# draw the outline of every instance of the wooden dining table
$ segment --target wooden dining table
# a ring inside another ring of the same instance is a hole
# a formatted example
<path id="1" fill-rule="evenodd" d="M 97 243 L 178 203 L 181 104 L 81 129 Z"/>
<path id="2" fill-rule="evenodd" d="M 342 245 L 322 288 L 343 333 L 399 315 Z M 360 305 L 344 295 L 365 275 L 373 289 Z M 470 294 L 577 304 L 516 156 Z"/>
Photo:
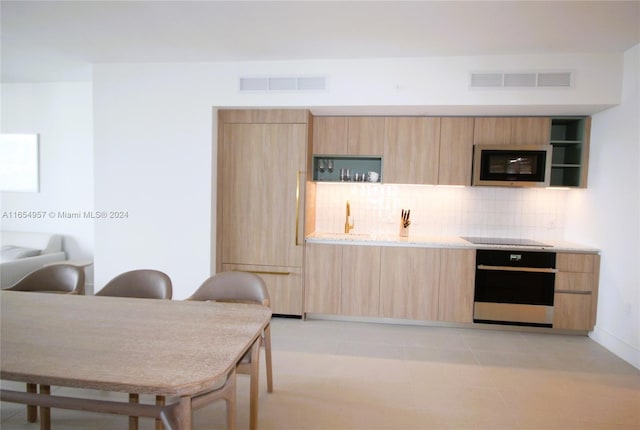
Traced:
<path id="1" fill-rule="evenodd" d="M 1 400 L 27 404 L 162 418 L 166 425 L 182 430 L 191 429 L 192 401 L 198 395 L 221 386 L 230 375 L 234 377 L 236 364 L 255 343 L 272 316 L 269 307 L 250 304 L 182 301 L 67 295 L 10 291 L 1 291 L 0 296 L 1 312 L 0 345 L 0 379 L 32 384 L 165 396 L 168 400 L 165 406 L 148 405 L 70 397 L 13 391 L 1 389 Z"/>

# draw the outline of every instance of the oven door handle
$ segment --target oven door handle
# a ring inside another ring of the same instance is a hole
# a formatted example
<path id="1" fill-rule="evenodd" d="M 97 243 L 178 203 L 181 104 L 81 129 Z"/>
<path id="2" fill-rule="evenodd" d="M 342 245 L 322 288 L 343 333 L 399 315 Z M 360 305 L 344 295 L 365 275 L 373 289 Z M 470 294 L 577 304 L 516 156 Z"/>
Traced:
<path id="1" fill-rule="evenodd" d="M 476 267 L 480 270 L 508 271 L 519 272 L 524 272 L 547 273 L 558 273 L 558 269 L 550 268 L 537 268 L 525 267 L 503 266 L 497 266 L 483 265 L 481 264 Z"/>

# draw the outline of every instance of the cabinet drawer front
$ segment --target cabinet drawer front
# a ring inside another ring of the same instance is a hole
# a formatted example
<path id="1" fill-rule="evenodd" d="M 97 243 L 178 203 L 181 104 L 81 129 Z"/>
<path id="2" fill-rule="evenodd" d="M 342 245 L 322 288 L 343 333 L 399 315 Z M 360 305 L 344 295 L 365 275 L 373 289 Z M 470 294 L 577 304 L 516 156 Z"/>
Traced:
<path id="1" fill-rule="evenodd" d="M 556 267 L 561 272 L 579 272 L 592 273 L 594 272 L 596 256 L 595 254 L 581 254 L 559 253 L 557 254 Z"/>
<path id="2" fill-rule="evenodd" d="M 266 284 L 270 298 L 272 311 L 274 314 L 293 315 L 302 315 L 303 273 L 302 268 L 297 267 L 273 266 L 222 264 L 223 271 L 244 271 L 256 274 L 262 278 Z"/>
<path id="3" fill-rule="evenodd" d="M 575 272 L 571 273 L 561 272 L 556 275 L 555 284 L 555 291 L 558 292 L 572 291 L 579 292 L 592 292 L 594 288 L 594 275 L 589 273 L 579 273 Z"/>

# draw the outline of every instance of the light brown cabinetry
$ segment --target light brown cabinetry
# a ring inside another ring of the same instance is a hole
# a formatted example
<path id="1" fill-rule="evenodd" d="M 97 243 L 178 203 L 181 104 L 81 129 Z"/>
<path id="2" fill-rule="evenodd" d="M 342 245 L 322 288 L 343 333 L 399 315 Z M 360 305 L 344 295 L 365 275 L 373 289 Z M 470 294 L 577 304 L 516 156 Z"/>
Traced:
<path id="1" fill-rule="evenodd" d="M 328 155 L 347 154 L 348 126 L 348 117 L 327 117 L 317 116 L 313 118 L 313 154 L 318 155 Z"/>
<path id="2" fill-rule="evenodd" d="M 318 244 L 307 244 L 305 254 L 305 312 L 314 313 L 377 317 L 379 313 L 380 290 L 380 247 L 374 246 L 361 246 Z"/>
<path id="3" fill-rule="evenodd" d="M 546 117 L 476 117 L 474 125 L 474 144 L 513 145 L 545 145 L 549 144 L 550 130 L 550 118 Z"/>
<path id="4" fill-rule="evenodd" d="M 421 320 L 438 320 L 438 306 L 440 271 L 440 250 L 432 248 L 385 247 L 382 250 L 380 278 L 380 305 L 382 317 Z"/>
<path id="5" fill-rule="evenodd" d="M 410 247 L 391 247 L 321 244 L 306 244 L 305 259 L 305 313 L 313 313 L 365 317 L 378 317 L 429 321 L 472 322 L 475 250 Z"/>
<path id="6" fill-rule="evenodd" d="M 474 125 L 474 118 L 460 117 L 443 117 L 440 121 L 440 138 L 438 172 L 438 179 L 437 183 L 441 185 L 471 185 L 473 143 Z"/>
<path id="7" fill-rule="evenodd" d="M 592 330 L 595 325 L 596 317 L 599 270 L 600 257 L 596 254 L 558 253 L 556 262 L 557 272 L 555 283 L 553 328 L 581 330 Z"/>
<path id="8" fill-rule="evenodd" d="M 305 280 L 305 312 L 325 314 L 340 314 L 342 275 L 342 245 L 316 244 L 307 244 L 305 247 L 305 264 L 304 268 Z"/>
<path id="9" fill-rule="evenodd" d="M 326 117 L 318 116 L 313 118 L 313 154 L 318 155 L 381 155 L 383 151 L 384 137 L 384 117 Z"/>
<path id="10" fill-rule="evenodd" d="M 217 269 L 253 270 L 268 279 L 273 313 L 300 315 L 302 311 L 302 284 L 304 213 L 304 172 L 306 168 L 307 125 L 304 111 L 277 110 L 253 111 L 234 111 L 219 112 L 218 171 L 218 182 Z M 277 121 L 302 121 L 299 123 L 281 123 Z"/>
<path id="11" fill-rule="evenodd" d="M 439 306 L 438 319 L 442 321 L 465 323 L 471 323 L 473 320 L 473 309 L 474 293 L 475 271 L 476 251 L 469 249 L 442 249 L 440 261 L 439 300 Z"/>
<path id="12" fill-rule="evenodd" d="M 384 182 L 390 183 L 413 184 L 436 184 L 438 180 L 438 172 L 440 137 L 440 118 L 426 117 L 387 117 L 385 123 L 384 160 Z"/>
<path id="13" fill-rule="evenodd" d="M 383 154 L 384 140 L 385 121 L 384 117 L 348 117 L 348 140 L 347 151 L 348 155 L 379 155 Z"/>
<path id="14" fill-rule="evenodd" d="M 342 265 L 342 285 L 340 310 L 342 315 L 357 316 L 369 316 L 373 317 L 379 315 L 380 290 L 380 247 L 374 246 L 343 246 Z"/>

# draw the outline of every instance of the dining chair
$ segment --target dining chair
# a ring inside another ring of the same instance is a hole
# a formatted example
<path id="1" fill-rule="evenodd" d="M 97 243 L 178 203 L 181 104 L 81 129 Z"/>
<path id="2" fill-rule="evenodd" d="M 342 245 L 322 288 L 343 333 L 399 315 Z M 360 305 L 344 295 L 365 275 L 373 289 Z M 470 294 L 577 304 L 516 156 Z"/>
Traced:
<path id="1" fill-rule="evenodd" d="M 45 266 L 27 274 L 10 287 L 4 290 L 28 292 L 56 293 L 61 294 L 84 294 L 85 286 L 85 275 L 84 268 L 79 266 L 69 264 L 60 263 Z M 38 415 L 38 408 L 33 405 L 27 405 L 27 422 L 36 422 Z M 27 392 L 35 393 L 39 390 L 37 384 L 28 383 L 26 387 Z M 40 393 L 47 394 L 50 388 L 47 386 L 40 386 Z M 46 415 L 48 411 L 42 411 Z"/>
<path id="2" fill-rule="evenodd" d="M 207 279 L 187 300 L 253 303 L 270 306 L 270 300 L 266 285 L 262 278 L 252 273 L 236 271 L 230 272 L 221 272 Z M 258 347 L 253 348 L 244 355 L 237 366 L 238 373 L 250 375 L 250 430 L 257 430 L 258 405 L 259 362 L 259 349 L 262 344 L 265 349 L 265 354 L 268 392 L 273 392 L 270 324 L 267 324 L 261 336 L 256 343 Z"/>
<path id="3" fill-rule="evenodd" d="M 96 296 L 109 297 L 141 298 L 154 299 L 166 299 L 170 300 L 172 297 L 172 283 L 170 277 L 163 272 L 151 269 L 136 269 L 118 275 L 111 280 L 100 290 L 95 293 Z M 138 416 L 129 416 L 129 430 L 137 430 L 138 426 Z M 139 395 L 136 393 L 129 393 L 129 403 L 139 403 Z M 164 405 L 166 399 L 162 396 L 156 396 L 156 405 Z M 164 427 L 160 419 L 156 419 L 156 430 L 162 430 Z"/>
<path id="4" fill-rule="evenodd" d="M 95 293 L 96 296 L 105 296 L 135 298 L 168 299 L 172 299 L 172 283 L 170 277 L 163 272 L 157 270 L 147 269 L 136 269 L 118 275 L 111 280 L 100 290 Z"/>
<path id="5" fill-rule="evenodd" d="M 85 277 L 84 268 L 76 265 L 60 263 L 61 264 L 53 264 L 42 267 L 24 276 L 13 285 L 4 290 L 31 292 L 58 293 L 67 294 L 84 294 L 85 286 Z"/>

